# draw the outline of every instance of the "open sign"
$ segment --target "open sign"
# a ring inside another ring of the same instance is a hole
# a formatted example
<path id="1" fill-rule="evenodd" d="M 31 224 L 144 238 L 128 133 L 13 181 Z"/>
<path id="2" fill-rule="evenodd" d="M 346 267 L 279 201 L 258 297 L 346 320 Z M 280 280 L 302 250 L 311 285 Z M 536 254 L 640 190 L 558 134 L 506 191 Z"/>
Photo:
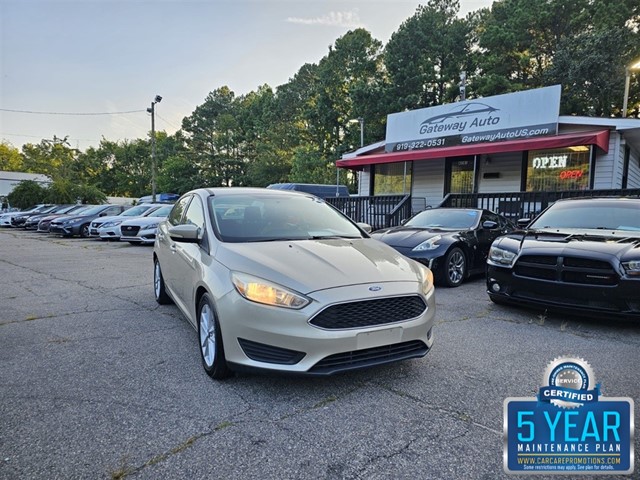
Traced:
<path id="1" fill-rule="evenodd" d="M 562 170 L 559 175 L 560 179 L 564 180 L 567 179 L 577 179 L 582 177 L 583 175 L 583 171 L 581 170 Z"/>

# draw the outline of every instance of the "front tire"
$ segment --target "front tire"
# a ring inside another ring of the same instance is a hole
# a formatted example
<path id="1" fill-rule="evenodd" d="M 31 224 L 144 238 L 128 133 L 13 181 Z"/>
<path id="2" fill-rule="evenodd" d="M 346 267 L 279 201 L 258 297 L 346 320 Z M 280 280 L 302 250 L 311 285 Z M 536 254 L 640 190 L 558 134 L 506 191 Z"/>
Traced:
<path id="1" fill-rule="evenodd" d="M 171 303 L 171 299 L 166 291 L 166 286 L 162 274 L 159 262 L 156 258 L 154 261 L 154 291 L 156 302 L 161 305 L 165 305 Z"/>
<path id="2" fill-rule="evenodd" d="M 217 380 L 228 378 L 232 373 L 227 364 L 224 352 L 219 322 L 211 301 L 209 295 L 205 293 L 200 300 L 198 308 L 198 332 L 201 357 L 204 369 L 208 375 Z"/>
<path id="3" fill-rule="evenodd" d="M 86 225 L 82 225 L 80 229 L 80 236 L 81 238 L 85 238 L 89 237 L 89 226 L 87 223 Z"/>
<path id="4" fill-rule="evenodd" d="M 460 286 L 467 276 L 467 260 L 463 251 L 457 247 L 453 247 L 447 254 L 443 266 L 442 279 L 444 284 L 448 287 L 452 288 Z"/>

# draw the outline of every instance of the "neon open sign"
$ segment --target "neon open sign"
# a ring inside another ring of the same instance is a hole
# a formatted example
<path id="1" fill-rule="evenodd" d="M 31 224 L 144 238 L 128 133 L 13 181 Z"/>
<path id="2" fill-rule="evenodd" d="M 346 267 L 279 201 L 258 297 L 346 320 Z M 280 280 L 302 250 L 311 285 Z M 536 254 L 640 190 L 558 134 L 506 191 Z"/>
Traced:
<path id="1" fill-rule="evenodd" d="M 533 158 L 533 168 L 537 169 L 558 168 L 566 168 L 567 165 L 568 155 L 551 155 L 538 157 Z"/>
<path id="2" fill-rule="evenodd" d="M 581 170 L 565 170 L 560 172 L 559 177 L 559 178 L 563 180 L 570 179 L 578 179 L 582 177 L 583 175 L 583 171 Z"/>

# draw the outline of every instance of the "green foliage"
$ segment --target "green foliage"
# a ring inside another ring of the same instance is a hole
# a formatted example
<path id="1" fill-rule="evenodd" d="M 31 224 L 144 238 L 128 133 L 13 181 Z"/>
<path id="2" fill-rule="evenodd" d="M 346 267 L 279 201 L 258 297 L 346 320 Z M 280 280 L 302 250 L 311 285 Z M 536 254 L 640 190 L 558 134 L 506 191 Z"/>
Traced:
<path id="1" fill-rule="evenodd" d="M 391 112 L 432 106 L 454 101 L 459 94 L 459 75 L 462 70 L 468 70 L 468 54 L 470 50 L 471 29 L 469 21 L 457 17 L 460 8 L 458 0 L 430 0 L 426 6 L 419 6 L 415 14 L 403 23 L 392 36 L 385 50 L 385 64 L 389 74 L 391 86 L 387 93 L 389 98 L 388 103 Z"/>
<path id="2" fill-rule="evenodd" d="M 4 142 L 0 142 L 0 171 L 24 172 L 23 159 L 19 150 L 8 143 Z"/>
<path id="3" fill-rule="evenodd" d="M 85 184 L 77 184 L 65 179 L 60 179 L 52 182 L 46 189 L 46 196 L 45 198 L 47 203 L 66 204 L 66 203 L 99 204 L 105 203 L 107 199 L 106 195 L 97 188 L 97 187 Z"/>
<path id="4" fill-rule="evenodd" d="M 336 168 L 334 163 L 326 160 L 319 151 L 315 151 L 308 147 L 300 147 L 296 149 L 294 157 L 289 181 L 296 183 L 306 183 L 331 184 L 335 182 L 336 178 Z"/>
<path id="5" fill-rule="evenodd" d="M 47 188 L 42 186 L 40 183 L 32 180 L 24 180 L 19 183 L 14 188 L 11 193 L 7 196 L 10 204 L 14 207 L 22 209 L 40 203 L 45 203 L 47 196 Z"/>

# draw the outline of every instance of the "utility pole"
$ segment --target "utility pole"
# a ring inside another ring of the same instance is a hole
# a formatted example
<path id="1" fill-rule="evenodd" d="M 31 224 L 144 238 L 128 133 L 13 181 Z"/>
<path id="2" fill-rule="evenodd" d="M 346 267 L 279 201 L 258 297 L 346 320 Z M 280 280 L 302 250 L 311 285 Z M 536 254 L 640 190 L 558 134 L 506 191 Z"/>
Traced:
<path id="1" fill-rule="evenodd" d="M 154 101 L 151 102 L 151 107 L 146 109 L 151 115 L 151 136 L 152 158 L 152 202 L 155 203 L 156 201 L 156 172 L 157 168 L 156 163 L 156 146 L 155 123 L 155 104 L 160 102 L 163 98 L 159 95 L 156 95 Z"/>
<path id="2" fill-rule="evenodd" d="M 466 71 L 461 71 L 460 74 L 459 79 L 460 77 L 460 83 L 459 87 L 460 91 L 460 101 L 464 101 L 466 98 Z"/>

